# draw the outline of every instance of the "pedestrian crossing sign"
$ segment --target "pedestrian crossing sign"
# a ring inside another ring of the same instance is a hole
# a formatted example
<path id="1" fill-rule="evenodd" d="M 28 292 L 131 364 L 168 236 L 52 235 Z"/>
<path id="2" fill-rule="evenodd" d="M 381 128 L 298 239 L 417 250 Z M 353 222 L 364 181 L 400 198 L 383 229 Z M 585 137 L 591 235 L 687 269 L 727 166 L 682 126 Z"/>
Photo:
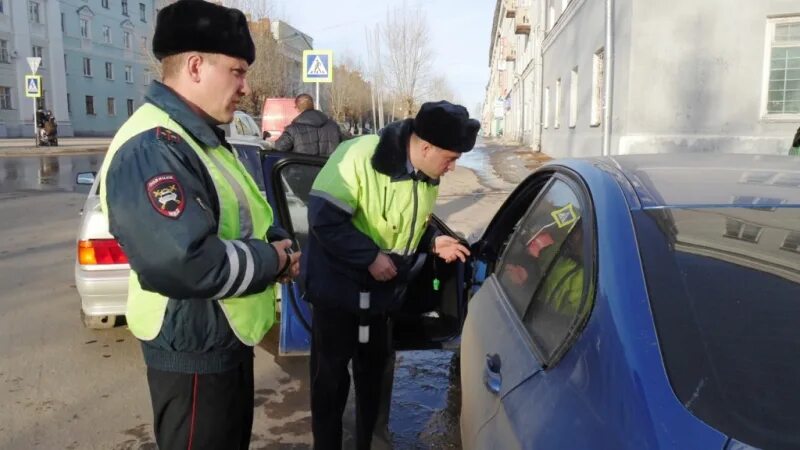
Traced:
<path id="1" fill-rule="evenodd" d="M 303 82 L 331 83 L 333 80 L 332 50 L 305 50 L 303 53 Z"/>
<path id="2" fill-rule="evenodd" d="M 41 97 L 42 93 L 41 76 L 35 75 L 25 75 L 25 89 L 26 97 L 33 98 L 37 98 Z"/>

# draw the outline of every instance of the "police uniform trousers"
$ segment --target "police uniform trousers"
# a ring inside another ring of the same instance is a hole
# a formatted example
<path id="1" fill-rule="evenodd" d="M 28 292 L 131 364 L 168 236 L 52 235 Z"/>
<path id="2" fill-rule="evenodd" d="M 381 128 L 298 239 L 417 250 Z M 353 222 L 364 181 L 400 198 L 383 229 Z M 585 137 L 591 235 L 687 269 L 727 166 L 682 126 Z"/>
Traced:
<path id="1" fill-rule="evenodd" d="M 358 343 L 359 315 L 340 309 L 315 307 L 313 311 L 310 365 L 312 428 L 315 450 L 342 449 L 342 417 L 348 397 L 350 382 L 348 363 L 352 359 L 353 376 L 356 402 L 356 449 L 361 450 L 370 450 L 373 430 L 378 418 L 383 389 L 385 368 L 390 354 L 391 336 L 389 320 L 386 315 L 374 315 L 370 317 L 369 343 Z"/>
<path id="2" fill-rule="evenodd" d="M 192 374 L 162 371 L 148 368 L 147 372 L 154 417 L 153 426 L 159 450 L 248 450 L 253 422 L 254 391 L 253 358 L 249 356 L 235 368 L 225 372 L 206 374 Z"/>

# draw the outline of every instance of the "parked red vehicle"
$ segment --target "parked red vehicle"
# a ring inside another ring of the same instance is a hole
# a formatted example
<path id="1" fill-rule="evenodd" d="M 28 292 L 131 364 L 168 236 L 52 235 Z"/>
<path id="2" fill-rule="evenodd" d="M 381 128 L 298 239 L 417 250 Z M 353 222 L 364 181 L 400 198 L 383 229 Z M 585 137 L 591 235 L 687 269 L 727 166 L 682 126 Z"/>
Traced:
<path id="1" fill-rule="evenodd" d="M 294 98 L 267 98 L 262 109 L 261 124 L 262 133 L 269 132 L 269 137 L 265 138 L 273 142 L 280 136 L 287 125 L 299 114 L 294 103 Z"/>

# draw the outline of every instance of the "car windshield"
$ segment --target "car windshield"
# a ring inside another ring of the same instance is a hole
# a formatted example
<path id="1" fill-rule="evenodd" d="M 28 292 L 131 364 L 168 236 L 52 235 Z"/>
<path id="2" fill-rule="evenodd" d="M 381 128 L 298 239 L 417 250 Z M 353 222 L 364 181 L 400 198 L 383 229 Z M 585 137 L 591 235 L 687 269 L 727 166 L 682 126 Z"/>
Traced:
<path id="1" fill-rule="evenodd" d="M 800 419 L 800 390 L 797 385 L 800 378 L 800 311 L 800 208 L 762 206 L 755 201 L 751 207 L 649 209 L 633 213 L 648 289 L 664 363 L 674 392 L 687 409 L 706 423 L 737 440 L 759 448 L 784 449 L 800 447 L 800 435 L 796 432 Z"/>

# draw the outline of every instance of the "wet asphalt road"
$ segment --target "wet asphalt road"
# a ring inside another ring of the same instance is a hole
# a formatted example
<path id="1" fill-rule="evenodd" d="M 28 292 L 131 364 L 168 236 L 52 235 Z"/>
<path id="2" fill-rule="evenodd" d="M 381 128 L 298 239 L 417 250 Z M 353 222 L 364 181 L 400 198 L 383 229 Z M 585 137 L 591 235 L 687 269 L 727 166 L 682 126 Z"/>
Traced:
<path id="1" fill-rule="evenodd" d="M 54 448 L 53 444 L 75 448 L 153 448 L 150 428 L 149 405 L 142 371 L 129 368 L 141 366 L 141 358 L 134 340 L 124 328 L 101 331 L 83 330 L 79 321 L 77 295 L 71 282 L 74 245 L 70 243 L 77 229 L 78 211 L 88 188 L 75 185 L 76 173 L 99 170 L 104 154 L 11 158 L 0 158 L 0 235 L 12 229 L 31 231 L 29 224 L 51 223 L 59 228 L 58 243 L 43 243 L 48 249 L 40 255 L 51 262 L 45 271 L 29 270 L 0 277 L 4 294 L 0 296 L 0 316 L 13 323 L 0 324 L 0 364 L 0 403 L 19 405 L 21 409 L 0 414 L 9 421 L 0 426 L 0 448 Z M 393 448 L 460 448 L 458 424 L 459 403 L 458 384 L 451 362 L 455 354 L 450 351 L 398 352 L 390 424 Z M 282 423 L 259 435 L 258 422 L 254 428 L 253 448 L 309 448 L 309 422 L 307 412 L 307 357 L 275 357 L 274 341 L 263 343 L 269 371 L 284 370 L 284 378 L 278 377 L 279 387 L 260 387 L 256 377 L 256 406 L 266 417 L 282 419 Z M 3 270 L 15 266 L 16 245 L 25 238 L 6 236 L 0 237 L 0 262 Z M 39 304 L 16 310 L 16 315 L 5 315 L 10 304 L 18 304 L 32 284 L 44 292 L 35 297 Z M 48 356 L 45 361 L 13 364 L 26 358 L 15 346 L 22 343 L 35 346 L 31 350 Z M 65 390 L 79 392 L 74 397 L 99 397 L 96 406 L 90 399 L 78 407 L 58 392 L 60 383 L 66 385 Z M 62 423 L 54 429 L 42 424 L 39 419 L 27 419 L 43 411 L 50 412 Z M 36 244 L 45 241 L 32 235 L 22 244 L 35 259 Z M 116 376 L 135 380 L 135 389 L 114 380 Z M 61 378 L 57 384 L 42 379 L 42 372 Z M 104 429 L 103 417 L 112 417 L 109 423 L 118 428 Z M 43 264 L 34 259 L 25 263 L 37 269 Z M 481 156 L 476 152 L 473 163 L 480 164 Z M 42 318 L 55 322 L 43 324 Z M 16 290 L 6 290 L 13 283 Z M 54 307 L 44 306 L 53 301 Z"/>

